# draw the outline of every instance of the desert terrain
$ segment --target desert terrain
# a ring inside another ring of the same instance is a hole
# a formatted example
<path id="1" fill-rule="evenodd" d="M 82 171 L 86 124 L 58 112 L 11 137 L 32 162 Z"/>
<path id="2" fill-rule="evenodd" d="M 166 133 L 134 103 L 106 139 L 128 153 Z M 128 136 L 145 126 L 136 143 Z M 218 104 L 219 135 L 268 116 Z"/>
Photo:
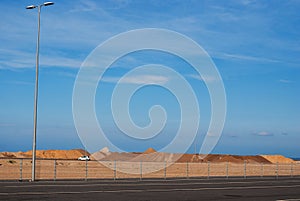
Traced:
<path id="1" fill-rule="evenodd" d="M 202 155 L 196 154 L 186 154 L 166 153 L 158 152 L 151 147 L 144 152 L 120 153 L 111 151 L 105 147 L 99 151 L 91 154 L 81 149 L 65 150 L 37 150 L 36 175 L 38 179 L 48 179 L 52 180 L 61 179 L 100 179 L 145 178 L 207 177 L 212 177 L 219 176 L 224 177 L 241 176 L 245 177 L 254 176 L 300 176 L 300 164 L 289 158 L 279 155 L 266 155 L 244 156 L 217 154 Z M 29 180 L 31 176 L 31 163 L 32 151 L 25 152 L 0 152 L 0 180 Z M 91 161 L 78 161 L 77 158 L 83 155 L 90 155 Z"/>

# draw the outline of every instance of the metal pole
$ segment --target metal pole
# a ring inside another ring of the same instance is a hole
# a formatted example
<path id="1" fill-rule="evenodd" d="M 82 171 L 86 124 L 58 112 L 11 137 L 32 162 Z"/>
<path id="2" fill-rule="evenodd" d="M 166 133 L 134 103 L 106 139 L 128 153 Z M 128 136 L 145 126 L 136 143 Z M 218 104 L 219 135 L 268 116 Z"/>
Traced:
<path id="1" fill-rule="evenodd" d="M 246 178 L 246 169 L 247 171 L 246 166 L 246 159 L 244 162 L 244 178 Z"/>
<path id="2" fill-rule="evenodd" d="M 209 161 L 207 162 L 208 168 L 208 172 L 207 179 L 211 178 L 210 177 L 210 162 Z"/>
<path id="3" fill-rule="evenodd" d="M 278 165 L 278 161 L 276 164 L 276 179 L 278 179 L 278 170 L 279 172 Z"/>
<path id="4" fill-rule="evenodd" d="M 291 177 L 293 177 L 293 163 L 291 163 Z"/>
<path id="5" fill-rule="evenodd" d="M 22 181 L 22 171 L 23 173 L 22 169 L 23 163 L 23 159 L 20 159 L 20 181 Z"/>
<path id="6" fill-rule="evenodd" d="M 88 160 L 86 160 L 85 167 L 85 181 L 87 181 L 88 173 Z"/>
<path id="7" fill-rule="evenodd" d="M 34 104 L 34 124 L 33 139 L 32 158 L 32 176 L 31 181 L 35 181 L 35 177 L 36 161 L 36 142 L 37 124 L 37 114 L 38 96 L 38 84 L 39 66 L 39 52 L 40 34 L 40 21 L 41 5 L 39 5 L 38 8 L 38 32 L 37 36 L 36 55 L 36 74 L 35 85 Z"/>
<path id="8" fill-rule="evenodd" d="M 229 176 L 228 173 L 228 169 L 229 169 L 228 165 L 228 161 L 227 160 L 226 167 L 226 176 L 227 180 Z"/>
<path id="9" fill-rule="evenodd" d="M 189 162 L 187 162 L 186 165 L 186 176 L 188 180 L 189 178 Z"/>
<path id="10" fill-rule="evenodd" d="M 166 167 L 167 169 L 166 164 L 167 162 L 165 160 L 164 165 L 164 178 L 166 181 Z"/>
<path id="11" fill-rule="evenodd" d="M 114 162 L 114 180 L 116 180 L 116 170 L 117 172 L 116 167 L 116 159 Z"/>
<path id="12" fill-rule="evenodd" d="M 264 167 L 262 162 L 261 164 L 261 177 L 265 176 L 264 175 Z"/>
<path id="13" fill-rule="evenodd" d="M 142 161 L 140 161 L 140 180 L 142 180 Z"/>
<path id="14" fill-rule="evenodd" d="M 54 181 L 56 181 L 56 158 L 54 161 Z"/>

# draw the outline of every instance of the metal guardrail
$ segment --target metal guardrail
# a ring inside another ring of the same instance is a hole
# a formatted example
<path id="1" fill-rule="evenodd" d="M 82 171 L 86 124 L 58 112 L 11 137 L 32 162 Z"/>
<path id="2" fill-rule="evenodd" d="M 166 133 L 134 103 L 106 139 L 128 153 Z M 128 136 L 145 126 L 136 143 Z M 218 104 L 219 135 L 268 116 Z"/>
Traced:
<path id="1" fill-rule="evenodd" d="M 41 180 L 47 180 L 80 179 L 84 180 L 93 179 L 120 179 L 135 178 L 141 180 L 147 178 L 159 178 L 163 179 L 172 178 L 188 178 L 201 177 L 209 179 L 213 177 L 222 177 L 226 178 L 235 177 L 242 177 L 246 178 L 251 177 L 272 177 L 277 178 L 282 176 L 289 177 L 296 177 L 300 176 L 300 164 L 298 163 L 256 164 L 244 162 L 240 164 L 228 162 L 222 163 L 214 163 L 210 162 L 200 163 L 189 162 L 185 163 L 152 162 L 107 161 L 85 161 L 58 159 L 37 159 L 36 164 L 36 179 Z M 32 163 L 31 159 L 13 158 L 0 158 L 0 180 L 30 180 L 31 176 L 31 167 Z"/>

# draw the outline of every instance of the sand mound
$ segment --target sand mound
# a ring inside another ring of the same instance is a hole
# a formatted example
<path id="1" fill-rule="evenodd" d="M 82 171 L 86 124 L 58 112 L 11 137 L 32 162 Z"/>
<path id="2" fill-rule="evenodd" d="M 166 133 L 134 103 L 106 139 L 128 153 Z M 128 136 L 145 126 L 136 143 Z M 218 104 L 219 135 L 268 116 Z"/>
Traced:
<path id="1" fill-rule="evenodd" d="M 7 158 L 16 158 L 16 157 L 13 152 L 2 152 L 1 154 L 0 152 L 0 157 Z"/>
<path id="2" fill-rule="evenodd" d="M 156 150 L 152 148 L 148 148 L 145 152 L 142 153 L 145 154 L 156 153 L 157 151 Z"/>
<path id="3" fill-rule="evenodd" d="M 262 155 L 260 156 L 266 159 L 272 163 L 295 163 L 295 161 L 289 158 L 285 157 L 281 155 Z"/>
<path id="4" fill-rule="evenodd" d="M 271 162 L 264 158 L 260 156 L 245 156 L 229 155 L 215 154 L 211 154 L 204 156 L 205 155 L 191 154 L 183 154 L 178 160 L 177 162 L 204 162 L 221 163 L 227 162 L 234 163 L 238 163 L 240 164 L 245 162 L 246 161 L 248 163 L 263 163 L 270 164 Z"/>
<path id="5" fill-rule="evenodd" d="M 131 161 L 136 162 L 142 161 L 145 162 L 173 162 L 177 161 L 180 157 L 180 154 L 166 153 L 159 152 L 155 152 L 153 153 L 145 154 L 141 154 L 133 158 Z"/>
<path id="6" fill-rule="evenodd" d="M 95 152 L 90 156 L 92 160 L 101 160 L 111 154 L 111 153 L 108 148 L 109 147 L 105 147 L 99 151 Z"/>
<path id="7" fill-rule="evenodd" d="M 261 156 L 246 156 L 230 155 L 212 154 L 208 155 L 204 158 L 204 161 L 208 161 L 216 163 L 228 162 L 233 163 L 245 163 L 243 162 L 252 163 L 261 163 L 270 164 L 271 162 L 263 157 Z"/>
<path id="8" fill-rule="evenodd" d="M 80 149 L 75 149 L 71 150 L 37 150 L 36 153 L 37 158 L 58 159 L 76 159 L 81 156 L 84 155 L 90 155 L 89 153 L 84 150 Z M 27 151 L 22 154 L 29 157 L 32 157 L 32 151 Z"/>
<path id="9" fill-rule="evenodd" d="M 97 160 L 106 161 L 122 161 L 141 162 L 139 161 L 148 162 L 177 162 L 181 163 L 192 162 L 204 162 L 221 163 L 228 162 L 233 163 L 237 163 L 241 164 L 245 162 L 250 163 L 259 163 L 271 164 L 272 162 L 265 158 L 261 156 L 244 156 L 230 155 L 214 154 L 210 154 L 206 156 L 197 154 L 182 154 L 166 153 L 158 152 L 152 148 L 147 149 L 144 153 L 127 153 L 109 152 L 108 147 L 103 149 L 91 155 Z"/>
<path id="10" fill-rule="evenodd" d="M 30 156 L 25 154 L 26 153 L 22 152 L 18 151 L 20 152 L 2 152 L 0 153 L 0 157 L 7 158 L 30 158 Z"/>
<path id="11" fill-rule="evenodd" d="M 125 153 L 127 152 L 122 153 L 114 152 L 110 152 L 112 153 L 107 156 L 101 159 L 101 161 L 129 161 L 140 154 L 137 153 Z"/>

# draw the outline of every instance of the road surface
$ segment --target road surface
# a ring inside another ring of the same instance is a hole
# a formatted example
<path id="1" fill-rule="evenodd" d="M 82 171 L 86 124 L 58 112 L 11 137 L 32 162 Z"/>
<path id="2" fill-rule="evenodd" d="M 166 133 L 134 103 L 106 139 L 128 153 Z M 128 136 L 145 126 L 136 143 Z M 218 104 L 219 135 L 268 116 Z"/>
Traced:
<path id="1" fill-rule="evenodd" d="M 215 179 L 207 180 L 203 179 L 177 180 L 147 180 L 139 181 L 129 180 L 107 181 L 103 180 L 85 181 L 56 181 L 20 182 L 0 182 L 0 200 L 10 201 L 11 200 L 28 200 L 49 201 L 57 200 L 62 201 L 66 200 L 87 201 L 103 200 L 108 201 L 118 201 L 122 200 L 127 201 L 154 201 L 161 200 L 176 201 L 211 200 L 253 200 L 257 201 L 261 200 L 265 201 L 272 200 L 300 201 L 300 178 L 284 178 L 273 179 Z"/>

